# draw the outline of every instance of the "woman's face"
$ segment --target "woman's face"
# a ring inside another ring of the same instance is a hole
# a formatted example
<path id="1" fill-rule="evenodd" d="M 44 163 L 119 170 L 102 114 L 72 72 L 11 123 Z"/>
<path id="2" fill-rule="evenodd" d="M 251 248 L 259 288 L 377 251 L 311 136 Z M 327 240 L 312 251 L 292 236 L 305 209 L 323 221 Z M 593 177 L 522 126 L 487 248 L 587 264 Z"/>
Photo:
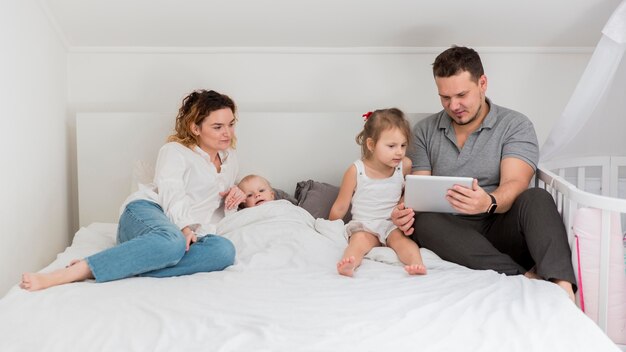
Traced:
<path id="1" fill-rule="evenodd" d="M 199 125 L 192 124 L 192 131 L 197 137 L 198 145 L 201 149 L 210 154 L 225 150 L 229 148 L 235 135 L 234 127 L 235 123 L 235 117 L 229 107 L 213 111 L 203 120 L 203 122 Z"/>

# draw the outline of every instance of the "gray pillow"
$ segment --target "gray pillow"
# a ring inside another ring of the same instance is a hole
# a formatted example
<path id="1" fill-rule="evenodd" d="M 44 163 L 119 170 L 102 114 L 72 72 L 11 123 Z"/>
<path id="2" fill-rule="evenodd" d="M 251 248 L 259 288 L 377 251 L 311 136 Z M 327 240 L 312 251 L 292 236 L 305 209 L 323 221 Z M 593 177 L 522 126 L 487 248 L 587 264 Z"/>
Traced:
<path id="1" fill-rule="evenodd" d="M 337 197 L 339 191 L 339 187 L 326 183 L 308 180 L 299 182 L 297 184 L 295 192 L 295 197 L 297 201 L 297 205 L 305 209 L 315 218 L 321 218 L 328 219 L 331 208 Z M 350 222 L 351 217 L 350 208 L 343 219 L 344 223 Z"/>
<path id="2" fill-rule="evenodd" d="M 275 200 L 285 199 L 292 203 L 292 204 L 297 205 L 297 200 L 292 196 L 286 192 L 280 189 L 274 188 Z"/>

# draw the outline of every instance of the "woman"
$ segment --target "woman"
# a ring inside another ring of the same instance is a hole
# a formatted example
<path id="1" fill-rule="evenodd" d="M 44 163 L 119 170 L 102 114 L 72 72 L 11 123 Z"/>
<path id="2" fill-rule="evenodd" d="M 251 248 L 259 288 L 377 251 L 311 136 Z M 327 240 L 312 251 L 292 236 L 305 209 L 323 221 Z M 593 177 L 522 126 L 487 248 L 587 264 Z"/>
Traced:
<path id="1" fill-rule="evenodd" d="M 236 208 L 245 198 L 243 192 L 234 184 L 238 169 L 237 159 L 234 149 L 236 140 L 234 131 L 236 106 L 228 96 L 212 91 L 199 90 L 192 93 L 184 99 L 176 120 L 175 133 L 168 138 L 168 142 L 160 149 L 156 164 L 154 182 L 143 186 L 126 200 L 119 222 L 116 246 L 82 259 L 72 261 L 68 267 L 48 273 L 24 273 L 20 285 L 23 289 L 34 291 L 61 284 L 93 278 L 98 283 L 135 276 L 166 277 L 221 270 L 234 263 L 235 251 L 231 241 L 215 235 L 216 223 L 224 216 L 224 209 Z"/>

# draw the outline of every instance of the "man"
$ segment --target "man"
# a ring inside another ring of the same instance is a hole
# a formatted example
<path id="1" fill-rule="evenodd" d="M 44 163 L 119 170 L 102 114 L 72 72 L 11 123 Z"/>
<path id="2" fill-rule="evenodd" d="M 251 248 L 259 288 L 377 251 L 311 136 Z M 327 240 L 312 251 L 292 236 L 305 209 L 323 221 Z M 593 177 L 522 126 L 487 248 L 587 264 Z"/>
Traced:
<path id="1" fill-rule="evenodd" d="M 407 235 L 411 235 L 418 244 L 433 251 L 442 258 L 475 269 L 491 269 L 507 275 L 524 275 L 530 278 L 542 278 L 552 281 L 564 289 L 570 298 L 574 301 L 575 279 L 566 232 L 551 195 L 543 189 L 527 188 L 538 164 L 538 144 L 533 125 L 526 116 L 494 104 L 486 97 L 487 81 L 478 52 L 470 48 L 454 46 L 439 55 L 433 65 L 433 72 L 443 110 L 415 124 L 411 150 L 406 154 L 413 162 L 412 173 L 420 175 L 460 176 L 474 177 L 472 189 L 457 185 L 445 196 L 459 215 L 438 213 L 415 213 L 401 203 L 392 211 L 392 221 Z"/>

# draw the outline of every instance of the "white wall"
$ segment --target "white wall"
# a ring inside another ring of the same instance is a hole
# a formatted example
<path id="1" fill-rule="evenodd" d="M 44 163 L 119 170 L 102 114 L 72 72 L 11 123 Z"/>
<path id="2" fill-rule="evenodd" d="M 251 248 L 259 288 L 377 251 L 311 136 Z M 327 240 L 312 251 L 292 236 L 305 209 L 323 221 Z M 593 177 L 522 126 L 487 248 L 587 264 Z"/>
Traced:
<path id="1" fill-rule="evenodd" d="M 43 12 L 34 0 L 10 0 L 0 2 L 0 157 L 0 289 L 0 297 L 13 285 L 19 282 L 21 272 L 39 270 L 49 263 L 68 243 L 71 231 L 70 224 L 73 220 L 68 206 L 70 198 L 70 171 L 68 152 L 67 113 L 66 106 L 67 72 L 66 68 L 67 56 L 65 48 L 52 28 Z"/>
<path id="2" fill-rule="evenodd" d="M 431 65 L 438 52 L 411 53 L 370 51 L 320 50 L 310 50 L 306 52 L 270 50 L 265 53 L 185 53 L 182 48 L 179 52 L 75 52 L 69 54 L 69 99 L 71 112 L 86 111 L 98 112 L 107 111 L 176 111 L 180 101 L 191 89 L 210 88 L 232 95 L 242 111 L 364 111 L 387 106 L 396 106 L 408 112 L 428 112 L 441 110 L 432 77 Z M 487 49 L 481 52 L 489 82 L 488 95 L 494 102 L 524 112 L 534 122 L 541 142 L 546 138 L 554 120 L 564 108 L 590 56 L 590 52 L 549 53 L 535 49 L 522 51 Z"/>

